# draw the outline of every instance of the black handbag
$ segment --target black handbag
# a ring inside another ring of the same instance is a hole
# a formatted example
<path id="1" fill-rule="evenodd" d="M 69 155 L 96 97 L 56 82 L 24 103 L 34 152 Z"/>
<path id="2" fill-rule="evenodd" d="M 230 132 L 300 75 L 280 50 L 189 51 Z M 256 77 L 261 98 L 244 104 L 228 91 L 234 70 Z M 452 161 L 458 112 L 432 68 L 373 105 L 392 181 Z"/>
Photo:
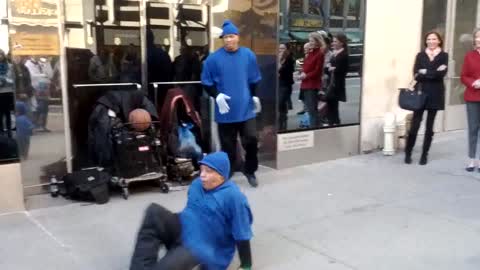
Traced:
<path id="1" fill-rule="evenodd" d="M 424 108 L 426 100 L 426 96 L 422 90 L 422 84 L 417 82 L 413 88 L 414 89 L 406 88 L 400 88 L 399 101 L 399 106 L 403 109 L 411 111 L 416 111 Z"/>

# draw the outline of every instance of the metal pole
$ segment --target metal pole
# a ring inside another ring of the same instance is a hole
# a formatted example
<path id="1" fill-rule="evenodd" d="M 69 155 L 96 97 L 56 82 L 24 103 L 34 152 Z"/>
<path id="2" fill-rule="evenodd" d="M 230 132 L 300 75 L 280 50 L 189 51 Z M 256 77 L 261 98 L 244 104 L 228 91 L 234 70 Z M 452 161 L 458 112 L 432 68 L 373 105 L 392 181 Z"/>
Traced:
<path id="1" fill-rule="evenodd" d="M 164 85 L 175 84 L 179 85 L 184 84 L 201 84 L 201 81 L 171 81 L 167 82 L 153 82 L 149 84 L 158 85 Z"/>
<path id="2" fill-rule="evenodd" d="M 59 43 L 60 51 L 60 75 L 61 83 L 62 101 L 64 124 L 65 142 L 65 150 L 67 170 L 69 173 L 73 171 L 72 164 L 73 155 L 72 152 L 72 142 L 71 135 L 70 116 L 69 112 L 68 85 L 67 68 L 66 47 L 65 45 L 66 35 L 64 23 L 65 23 L 65 10 L 64 1 L 60 0 L 57 0 L 57 6 L 59 11 L 58 26 Z"/>
<path id="3" fill-rule="evenodd" d="M 154 89 L 154 99 L 155 107 L 158 107 L 158 85 L 157 83 L 153 83 Z"/>
<path id="4" fill-rule="evenodd" d="M 215 111 L 215 101 L 213 98 L 209 98 L 210 124 L 211 139 L 210 144 L 212 148 L 213 151 L 219 150 L 220 146 L 218 134 L 218 126 L 214 119 Z M 211 5 L 212 1 L 209 2 L 208 15 L 208 27 L 207 31 L 209 32 L 209 44 L 210 52 L 213 52 L 215 49 L 214 42 L 214 38 L 212 34 L 212 30 L 215 25 L 214 24 L 213 18 L 212 7 Z"/>
<path id="5" fill-rule="evenodd" d="M 147 55 L 148 51 L 147 44 L 147 27 L 148 23 L 147 12 L 148 3 L 146 2 L 149 0 L 143 0 L 141 1 L 140 2 L 140 33 L 141 55 L 141 64 L 142 68 L 141 71 L 142 76 L 141 81 L 142 79 L 142 85 L 144 85 L 147 89 L 142 89 L 148 93 L 148 62 Z"/>
<path id="6" fill-rule="evenodd" d="M 142 85 L 137 83 L 104 83 L 102 84 L 73 84 L 74 89 L 75 88 L 84 87 L 91 87 L 108 86 L 136 86 L 139 91 L 142 87 Z"/>

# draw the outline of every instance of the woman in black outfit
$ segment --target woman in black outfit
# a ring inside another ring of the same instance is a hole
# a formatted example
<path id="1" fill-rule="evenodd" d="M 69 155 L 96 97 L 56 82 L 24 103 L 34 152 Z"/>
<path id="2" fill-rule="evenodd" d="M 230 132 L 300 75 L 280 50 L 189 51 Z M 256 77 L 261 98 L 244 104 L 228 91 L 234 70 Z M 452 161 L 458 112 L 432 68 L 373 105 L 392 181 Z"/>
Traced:
<path id="1" fill-rule="evenodd" d="M 348 72 L 349 63 L 348 60 L 349 57 L 347 43 L 347 38 L 344 33 L 340 33 L 335 35 L 333 39 L 332 46 L 334 51 L 328 69 L 331 72 L 330 79 L 334 78 L 333 85 L 332 93 L 327 93 L 327 106 L 328 110 L 327 115 L 328 125 L 339 125 L 341 121 L 339 115 L 339 101 L 346 102 L 346 76 Z"/>
<path id="2" fill-rule="evenodd" d="M 419 127 L 422 121 L 424 111 L 428 111 L 422 153 L 419 164 L 423 165 L 427 164 L 428 154 L 432 141 L 434 133 L 433 128 L 437 111 L 444 109 L 445 95 L 444 78 L 447 72 L 448 60 L 448 54 L 443 51 L 443 41 L 441 35 L 436 32 L 430 32 L 425 37 L 425 50 L 418 53 L 415 60 L 414 71 L 417 83 L 417 88 L 421 89 L 426 96 L 426 102 L 424 108 L 414 112 L 414 113 L 405 151 L 405 163 L 409 165 L 412 161 L 411 156 L 415 143 Z"/>
<path id="3" fill-rule="evenodd" d="M 291 98 L 292 90 L 292 86 L 294 83 L 293 75 L 295 66 L 295 62 L 288 48 L 285 44 L 280 44 L 279 49 L 279 62 L 278 66 L 279 82 L 279 94 L 278 92 L 279 100 L 279 126 L 278 130 L 282 131 L 287 129 L 287 121 L 288 105 Z"/>

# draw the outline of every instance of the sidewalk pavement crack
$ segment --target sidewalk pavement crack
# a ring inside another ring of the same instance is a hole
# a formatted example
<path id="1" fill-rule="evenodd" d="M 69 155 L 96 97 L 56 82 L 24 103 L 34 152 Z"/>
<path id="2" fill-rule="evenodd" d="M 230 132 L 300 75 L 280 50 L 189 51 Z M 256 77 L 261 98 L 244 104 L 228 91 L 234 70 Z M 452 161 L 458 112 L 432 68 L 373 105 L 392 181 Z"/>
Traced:
<path id="1" fill-rule="evenodd" d="M 324 252 L 322 252 L 301 242 L 294 239 L 290 238 L 287 236 L 276 230 L 272 230 L 272 232 L 276 234 L 281 238 L 287 241 L 297 245 L 311 252 L 326 258 L 326 260 L 327 258 L 329 263 L 337 263 L 342 265 L 352 270 L 358 270 L 360 269 L 347 263 Z"/>
<path id="2" fill-rule="evenodd" d="M 56 237 L 44 226 L 27 211 L 26 210 L 25 214 L 27 218 L 52 240 L 61 247 L 65 249 L 69 249 L 72 248 L 61 241 L 61 240 Z"/>

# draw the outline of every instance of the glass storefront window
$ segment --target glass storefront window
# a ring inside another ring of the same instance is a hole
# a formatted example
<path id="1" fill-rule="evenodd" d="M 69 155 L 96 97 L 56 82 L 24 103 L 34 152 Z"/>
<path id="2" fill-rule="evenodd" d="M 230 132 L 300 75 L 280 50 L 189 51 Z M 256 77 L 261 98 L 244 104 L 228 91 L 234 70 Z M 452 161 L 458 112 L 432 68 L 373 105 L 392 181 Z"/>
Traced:
<path id="1" fill-rule="evenodd" d="M 477 24 L 478 18 L 480 15 L 478 12 L 479 2 L 478 0 L 464 1 L 457 0 L 456 7 L 453 35 L 453 45 L 451 58 L 454 64 L 453 69 L 453 77 L 451 83 L 451 87 L 450 98 L 448 102 L 449 105 L 456 105 L 465 104 L 463 97 L 463 93 L 466 87 L 461 83 L 459 78 L 461 73 L 464 57 L 467 52 L 473 48 L 472 46 L 473 38 L 472 33 Z"/>
<path id="2" fill-rule="evenodd" d="M 304 1 L 302 0 L 291 0 L 289 4 L 289 8 L 290 12 L 295 13 L 303 13 L 304 9 Z"/>
<path id="3" fill-rule="evenodd" d="M 256 55 L 262 78 L 259 86 L 257 92 L 262 104 L 262 111 L 257 117 L 257 127 L 259 143 L 259 159 L 261 164 L 275 168 L 276 144 L 275 128 L 276 120 L 276 72 L 276 58 L 278 3 L 276 0 L 271 1 L 267 3 L 259 0 L 242 0 L 240 1 L 229 1 L 212 7 L 213 11 L 213 24 L 214 28 L 221 28 L 224 19 L 231 19 L 240 28 L 240 41 L 241 45 L 252 49 Z M 290 11 L 303 13 L 302 1 L 292 1 L 288 5 L 285 2 L 285 7 L 290 6 Z M 214 51 L 222 46 L 222 40 L 214 36 L 215 44 Z M 289 14 L 288 10 L 284 10 L 282 14 Z"/>
<path id="4" fill-rule="evenodd" d="M 16 120 L 17 118 L 15 114 L 15 72 L 10 53 L 9 44 L 9 37 L 7 15 L 7 6 L 5 2 L 0 4 L 0 86 L 0 163 L 18 162 L 18 155 L 17 142 L 18 136 L 15 130 Z"/>
<path id="5" fill-rule="evenodd" d="M 359 20 L 360 18 L 360 7 L 361 1 L 359 0 L 349 0 L 348 9 L 348 16 L 351 16 L 355 18 L 353 19 Z"/>
<path id="6" fill-rule="evenodd" d="M 61 85 L 60 48 L 58 30 L 58 7 L 54 1 L 10 1 L 9 34 L 11 62 L 14 78 L 14 86 L 16 102 L 15 107 L 15 130 L 21 163 L 22 175 L 26 195 L 42 192 L 42 187 L 48 183 L 50 175 L 63 175 L 66 170 L 65 128 L 64 123 L 62 89 Z"/>
<path id="7" fill-rule="evenodd" d="M 79 0 L 66 2 L 67 59 L 69 104 L 72 136 L 73 168 L 78 170 L 91 164 L 97 165 L 93 149 L 83 146 L 96 143 L 96 137 L 89 137 L 90 119 L 97 101 L 108 93 L 142 90 L 160 113 L 175 101 L 167 96 L 171 89 L 181 89 L 181 93 L 189 100 L 202 117 L 202 129 L 195 129 L 198 141 L 206 152 L 210 151 L 210 123 L 209 100 L 202 95 L 202 89 L 199 83 L 202 62 L 209 53 L 209 23 L 208 8 L 197 1 L 129 0 L 124 1 Z M 73 8 L 83 12 L 83 16 L 71 11 Z M 86 69 L 90 72 L 80 72 Z"/>
<path id="8" fill-rule="evenodd" d="M 315 16 L 311 14 L 290 14 L 288 27 L 284 27 L 279 34 L 281 46 L 279 50 L 279 66 L 281 74 L 278 78 L 278 127 L 280 132 L 288 132 L 309 129 L 317 129 L 359 124 L 361 88 L 361 80 L 363 56 L 363 29 L 361 28 L 362 8 L 364 1 L 358 0 L 341 1 L 333 0 L 328 3 L 330 7 L 330 15 L 326 17 L 319 15 Z M 309 33 L 322 31 L 324 40 L 328 44 L 325 53 L 329 56 L 334 53 L 332 38 L 338 35 L 339 39 L 345 36 L 346 42 L 345 52 L 348 51 L 347 64 L 345 64 L 346 76 L 336 83 L 346 85 L 338 88 L 339 93 L 335 99 L 330 100 L 325 94 L 329 89 L 331 75 L 333 70 L 328 67 L 334 65 L 334 60 L 328 60 L 318 76 L 322 78 L 322 86 L 318 89 L 314 89 L 317 94 L 313 106 L 310 97 L 306 100 L 304 94 L 310 95 L 312 89 L 307 89 L 302 84 L 301 75 L 303 71 L 305 60 L 304 45 L 309 42 Z M 286 81 L 284 72 L 286 68 L 285 63 L 293 61 L 293 67 L 289 72 L 288 77 L 293 76 L 293 84 Z M 309 1 L 309 10 L 318 9 L 327 1 Z M 288 61 L 282 56 L 286 46 Z M 309 110 L 316 112 L 314 117 L 310 116 Z M 289 0 L 282 0 L 287 4 Z M 289 5 L 280 4 L 281 7 Z M 313 111 L 312 106 L 317 107 Z"/>
<path id="9" fill-rule="evenodd" d="M 336 16 L 343 17 L 344 15 L 344 8 L 345 0 L 331 0 L 330 3 L 330 15 L 332 16 Z"/>
<path id="10" fill-rule="evenodd" d="M 423 43 L 423 40 L 426 33 L 433 30 L 438 32 L 445 36 L 445 27 L 446 21 L 448 0 L 424 0 L 423 16 L 422 27 L 422 36 L 420 39 L 421 43 Z M 425 45 L 421 44 L 422 48 Z"/>

